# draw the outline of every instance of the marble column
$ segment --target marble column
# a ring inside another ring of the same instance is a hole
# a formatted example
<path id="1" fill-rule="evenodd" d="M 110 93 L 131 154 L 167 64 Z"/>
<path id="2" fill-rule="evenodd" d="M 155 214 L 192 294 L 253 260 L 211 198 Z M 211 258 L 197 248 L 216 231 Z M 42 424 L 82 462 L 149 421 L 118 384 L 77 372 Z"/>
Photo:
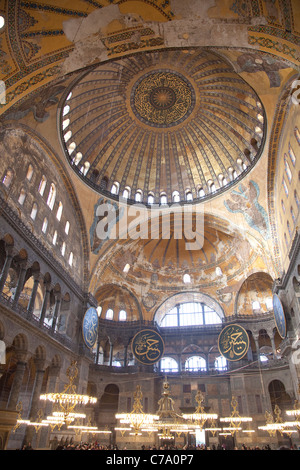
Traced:
<path id="1" fill-rule="evenodd" d="M 113 358 L 113 343 L 114 342 L 110 341 L 110 346 L 109 361 L 109 365 L 112 366 Z"/>
<path id="2" fill-rule="evenodd" d="M 40 398 L 42 383 L 44 375 L 44 360 L 35 360 L 36 369 L 35 380 L 34 382 L 29 410 L 29 419 L 34 422 L 37 418 L 38 412 L 41 407 L 41 403 Z M 34 435 L 35 431 L 34 426 L 28 426 L 25 435 L 24 439 L 24 443 L 29 444 L 27 443 L 32 443 L 32 439 Z"/>
<path id="3" fill-rule="evenodd" d="M 4 287 L 8 274 L 10 268 L 12 263 L 13 258 L 13 254 L 11 250 L 9 251 L 8 252 L 5 261 L 1 274 L 0 279 L 0 293 L 2 293 Z"/>
<path id="4" fill-rule="evenodd" d="M 16 303 L 17 303 L 19 299 L 24 286 L 26 273 L 27 269 L 27 264 L 25 263 L 21 263 L 20 266 L 20 271 L 18 281 L 15 292 L 13 298 L 13 302 Z"/>
<path id="5" fill-rule="evenodd" d="M 56 325 L 60 310 L 61 300 L 61 295 L 60 293 L 56 293 L 55 296 L 55 304 L 54 311 L 51 328 L 54 332 L 55 330 Z"/>
<path id="6" fill-rule="evenodd" d="M 128 350 L 128 346 L 127 343 L 124 347 L 124 361 L 123 366 L 126 367 L 127 365 L 127 356 Z"/>
<path id="7" fill-rule="evenodd" d="M 259 344 L 259 340 L 258 342 L 259 335 L 254 335 L 253 333 L 253 338 L 255 342 L 256 349 L 257 361 L 260 362 L 260 355 Z"/>
<path id="8" fill-rule="evenodd" d="M 57 384 L 60 372 L 60 366 L 50 366 L 49 371 L 48 380 L 46 389 L 48 393 L 57 392 Z M 50 448 L 50 443 L 49 441 L 51 429 L 52 428 L 48 427 L 46 428 L 42 428 L 41 430 L 39 442 L 39 448 L 43 449 Z M 44 416 L 47 416 L 51 414 L 53 410 L 53 403 L 48 401 L 45 404 L 44 412 Z"/>
<path id="9" fill-rule="evenodd" d="M 12 385 L 7 405 L 7 409 L 10 410 L 15 411 L 17 405 L 19 401 L 19 396 L 23 380 L 24 375 L 26 368 L 26 353 L 21 352 L 17 352 L 17 364 L 13 379 Z"/>
<path id="10" fill-rule="evenodd" d="M 27 309 L 29 315 L 32 315 L 34 308 L 38 288 L 39 284 L 39 273 L 35 273 L 33 274 L 34 280 L 34 284 L 31 293 L 30 299 L 28 304 Z"/>
<path id="11" fill-rule="evenodd" d="M 39 322 L 42 326 L 43 325 L 48 304 L 50 297 L 50 286 L 51 285 L 47 284 L 45 286 L 45 292 L 42 307 Z"/>

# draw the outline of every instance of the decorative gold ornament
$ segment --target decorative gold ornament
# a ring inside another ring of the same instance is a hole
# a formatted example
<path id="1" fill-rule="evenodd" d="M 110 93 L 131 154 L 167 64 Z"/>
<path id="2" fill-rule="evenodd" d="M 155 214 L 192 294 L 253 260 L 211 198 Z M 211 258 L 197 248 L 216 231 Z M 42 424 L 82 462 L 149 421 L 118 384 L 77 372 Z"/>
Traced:
<path id="1" fill-rule="evenodd" d="M 153 424 L 155 420 L 159 418 L 157 415 L 144 413 L 143 409 L 142 400 L 143 395 L 141 389 L 140 385 L 137 385 L 136 390 L 134 394 L 134 399 L 133 408 L 130 413 L 121 413 L 115 415 L 116 419 L 120 420 L 120 423 L 125 424 L 129 424 L 131 429 L 133 429 L 133 435 L 139 435 L 142 427 L 148 427 Z"/>
<path id="2" fill-rule="evenodd" d="M 76 393 L 76 386 L 73 381 L 77 378 L 78 373 L 77 362 L 72 360 L 71 364 L 67 370 L 66 374 L 70 382 L 64 387 L 63 393 L 56 392 L 45 394 L 40 395 L 41 400 L 49 401 L 55 404 L 59 404 L 60 410 L 63 414 L 65 423 L 68 423 L 70 414 L 74 412 L 75 407 L 89 404 L 93 404 L 97 402 L 97 398 L 86 395 L 81 395 Z"/>
<path id="3" fill-rule="evenodd" d="M 211 413 L 206 413 L 202 404 L 204 400 L 204 394 L 199 390 L 196 395 L 195 399 L 198 405 L 196 409 L 195 413 L 189 414 L 184 414 L 183 417 L 184 418 L 191 421 L 194 424 L 199 427 L 201 431 L 203 427 L 207 420 L 212 421 L 217 420 L 218 416 L 217 414 Z"/>
<path id="4" fill-rule="evenodd" d="M 223 430 L 228 431 L 233 435 L 237 432 L 237 431 L 242 430 L 241 424 L 245 422 L 249 422 L 252 421 L 252 417 L 244 416 L 240 416 L 240 415 L 237 408 L 238 408 L 238 404 L 237 400 L 235 396 L 233 396 L 231 402 L 232 412 L 230 416 L 222 418 L 220 418 L 220 421 L 230 423 L 229 427 L 223 428 Z"/>

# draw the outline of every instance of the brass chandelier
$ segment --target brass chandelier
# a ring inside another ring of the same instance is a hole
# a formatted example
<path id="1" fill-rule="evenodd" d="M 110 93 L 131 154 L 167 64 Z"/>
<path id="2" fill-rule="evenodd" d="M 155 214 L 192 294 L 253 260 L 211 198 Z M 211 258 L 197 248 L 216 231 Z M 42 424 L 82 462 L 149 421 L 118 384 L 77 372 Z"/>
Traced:
<path id="1" fill-rule="evenodd" d="M 45 401 L 49 401 L 53 403 L 59 407 L 60 418 L 62 418 L 66 424 L 70 424 L 74 418 L 78 417 L 74 410 L 78 406 L 84 406 L 90 404 L 94 404 L 97 402 L 97 398 L 88 395 L 84 395 L 76 393 L 76 386 L 74 382 L 78 375 L 77 361 L 72 361 L 66 372 L 69 382 L 64 388 L 63 392 L 54 392 L 40 395 L 40 399 Z"/>

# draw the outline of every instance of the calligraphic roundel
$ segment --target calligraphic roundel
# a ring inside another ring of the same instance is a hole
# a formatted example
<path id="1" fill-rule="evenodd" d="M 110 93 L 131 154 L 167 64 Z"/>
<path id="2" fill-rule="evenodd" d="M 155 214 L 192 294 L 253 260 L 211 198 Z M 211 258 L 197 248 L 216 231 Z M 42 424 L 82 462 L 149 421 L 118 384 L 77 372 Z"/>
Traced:
<path id="1" fill-rule="evenodd" d="M 139 331 L 134 337 L 132 341 L 132 351 L 136 359 L 141 363 L 145 365 L 151 365 L 159 361 L 163 355 L 164 351 L 164 342 L 160 335 L 154 330 L 148 329 Z"/>
<path id="2" fill-rule="evenodd" d="M 286 320 L 284 310 L 280 299 L 277 294 L 273 294 L 273 305 L 274 317 L 276 325 L 278 332 L 283 340 L 286 336 Z"/>
<path id="3" fill-rule="evenodd" d="M 95 344 L 97 339 L 98 333 L 98 319 L 97 310 L 93 307 L 89 307 L 91 308 L 88 308 L 84 316 L 82 325 L 82 329 L 83 339 L 88 348 L 92 348 Z"/>
<path id="4" fill-rule="evenodd" d="M 236 361 L 241 359 L 247 354 L 249 347 L 249 337 L 247 332 L 244 328 L 237 324 L 230 324 L 225 327 L 221 332 L 218 339 L 218 345 L 219 351 L 227 360 L 232 361 Z"/>

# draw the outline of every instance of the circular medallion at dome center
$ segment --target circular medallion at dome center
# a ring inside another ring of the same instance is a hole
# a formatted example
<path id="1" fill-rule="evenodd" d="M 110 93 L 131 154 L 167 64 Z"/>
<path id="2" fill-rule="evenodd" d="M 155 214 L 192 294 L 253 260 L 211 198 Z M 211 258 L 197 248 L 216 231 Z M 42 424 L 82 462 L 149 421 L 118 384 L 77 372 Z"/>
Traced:
<path id="1" fill-rule="evenodd" d="M 179 124 L 189 116 L 194 108 L 195 102 L 195 94 L 191 83 L 184 77 L 177 72 L 165 70 L 154 71 L 142 76 L 134 85 L 131 96 L 131 106 L 136 117 L 144 123 L 156 127 L 170 127 Z"/>

